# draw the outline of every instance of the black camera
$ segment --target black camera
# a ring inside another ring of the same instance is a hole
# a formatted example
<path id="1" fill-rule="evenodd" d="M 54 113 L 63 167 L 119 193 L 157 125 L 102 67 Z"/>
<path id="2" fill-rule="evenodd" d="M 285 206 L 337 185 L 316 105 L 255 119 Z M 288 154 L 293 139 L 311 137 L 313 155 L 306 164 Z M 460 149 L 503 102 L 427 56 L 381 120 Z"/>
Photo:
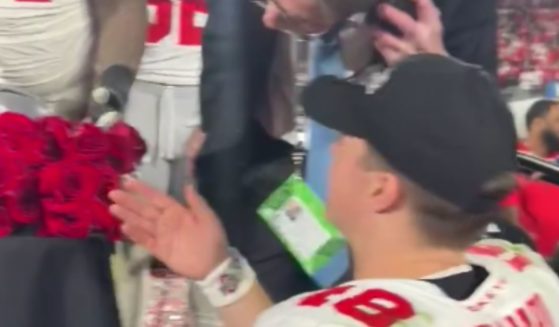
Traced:
<path id="1" fill-rule="evenodd" d="M 382 5 L 389 5 L 394 7 L 408 14 L 415 19 L 417 18 L 416 3 L 412 0 L 375 0 L 373 4 L 368 11 L 366 16 L 365 21 L 367 25 L 374 26 L 393 34 L 397 36 L 401 36 L 402 32 L 394 26 L 388 22 L 383 19 L 379 14 L 379 7 Z"/>
<path id="2" fill-rule="evenodd" d="M 387 4 L 394 7 L 406 13 L 415 19 L 417 18 L 415 1 L 411 0 L 369 0 L 368 9 L 365 13 L 364 25 L 356 25 L 350 28 L 335 30 L 329 33 L 332 37 L 337 37 L 341 44 L 341 55 L 344 66 L 347 70 L 356 73 L 364 72 L 368 67 L 381 65 L 385 65 L 384 59 L 378 51 L 372 47 L 370 37 L 370 27 L 374 27 L 382 30 L 397 36 L 402 36 L 402 31 L 385 20 L 379 13 L 379 6 Z"/>

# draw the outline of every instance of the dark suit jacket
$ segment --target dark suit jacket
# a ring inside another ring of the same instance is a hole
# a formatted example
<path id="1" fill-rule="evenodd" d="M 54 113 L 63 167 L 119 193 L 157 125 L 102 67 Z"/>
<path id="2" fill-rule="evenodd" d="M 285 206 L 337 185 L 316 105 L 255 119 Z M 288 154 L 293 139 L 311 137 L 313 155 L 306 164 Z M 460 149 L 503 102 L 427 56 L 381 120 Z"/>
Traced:
<path id="1" fill-rule="evenodd" d="M 199 156 L 196 167 L 199 190 L 220 217 L 224 226 L 231 245 L 236 247 L 244 254 L 254 267 L 262 284 L 273 299 L 279 301 L 298 293 L 313 290 L 316 286 L 287 253 L 278 240 L 256 214 L 257 208 L 294 170 L 290 160 L 291 146 L 268 135 L 256 120 L 257 113 L 267 102 L 269 76 L 276 51 L 277 32 L 266 29 L 261 22 L 262 10 L 248 0 L 207 0 L 209 19 L 204 31 L 203 48 L 203 67 L 201 83 L 201 107 L 203 128 L 208 134 L 207 140 Z"/>
<path id="2" fill-rule="evenodd" d="M 248 0 L 207 0 L 209 19 L 204 31 L 203 48 L 203 67 L 200 90 L 201 96 L 202 125 L 208 136 L 199 158 L 197 168 L 201 190 L 208 200 L 220 214 L 232 242 L 237 246 L 247 242 L 247 230 L 256 218 L 254 214 L 248 219 L 245 212 L 248 202 L 243 184 L 246 173 L 254 169 L 259 163 L 289 156 L 289 150 L 285 150 L 284 144 L 266 136 L 255 119 L 256 110 L 263 107 L 266 100 L 269 73 L 274 57 L 277 32 L 264 28 L 261 22 L 262 10 Z M 280 249 L 269 234 L 270 243 L 277 253 Z"/>
<path id="3" fill-rule="evenodd" d="M 210 134 L 206 151 L 219 148 L 228 147 L 239 141 L 246 129 L 250 119 L 254 117 L 254 111 L 266 101 L 268 75 L 272 64 L 277 32 L 265 28 L 261 22 L 262 9 L 247 0 L 207 0 L 208 10 L 210 14 L 203 36 L 203 67 L 201 79 L 201 108 L 203 129 Z"/>

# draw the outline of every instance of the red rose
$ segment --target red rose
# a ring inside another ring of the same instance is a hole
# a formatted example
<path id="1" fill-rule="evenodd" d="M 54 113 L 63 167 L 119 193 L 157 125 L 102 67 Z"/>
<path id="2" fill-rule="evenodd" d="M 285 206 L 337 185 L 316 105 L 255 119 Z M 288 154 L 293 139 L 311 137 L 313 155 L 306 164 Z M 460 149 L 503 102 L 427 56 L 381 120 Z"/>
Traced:
<path id="1" fill-rule="evenodd" d="M 109 198 L 109 192 L 117 188 L 119 184 L 120 177 L 113 169 L 105 169 L 100 171 L 103 174 L 101 186 L 96 200 L 92 202 L 88 208 L 93 214 L 94 226 L 94 230 L 101 232 L 106 235 L 109 240 L 114 241 L 121 239 L 120 226 L 120 222 L 112 216 L 109 210 L 109 206 L 112 202 Z"/>
<path id="2" fill-rule="evenodd" d="M 72 238 L 86 238 L 89 234 L 92 221 L 92 213 L 84 207 L 84 203 L 78 201 L 65 203 L 59 203 L 49 200 L 42 201 L 43 215 L 42 225 L 38 235 L 42 236 Z"/>
<path id="3" fill-rule="evenodd" d="M 102 176 L 101 181 L 97 196 L 95 200 L 88 203 L 87 207 L 93 214 L 93 231 L 102 232 L 110 241 L 115 241 L 121 239 L 120 226 L 120 222 L 111 215 L 108 209 L 109 205 L 113 202 L 108 197 L 108 193 L 118 187 L 120 177 L 114 170 L 107 166 L 105 169 L 98 169 Z"/>
<path id="4" fill-rule="evenodd" d="M 114 241 L 121 239 L 120 226 L 120 222 L 111 215 L 107 207 L 113 202 L 108 197 L 108 193 L 118 187 L 120 176 L 112 169 L 108 168 L 101 171 L 103 175 L 101 186 L 97 197 L 98 201 L 96 206 L 94 208 L 95 215 L 94 216 L 95 226 L 106 235 L 109 240 Z"/>
<path id="5" fill-rule="evenodd" d="M 39 189 L 43 213 L 43 225 L 39 235 L 74 238 L 83 238 L 88 237 L 93 220 L 92 212 L 88 208 L 87 204 L 95 198 L 100 185 L 101 175 L 99 171 L 88 165 L 73 161 L 67 160 L 46 165 L 39 174 Z"/>
<path id="6" fill-rule="evenodd" d="M 109 161 L 114 169 L 121 174 L 129 173 L 133 171 L 135 167 L 140 161 L 146 151 L 146 144 L 137 131 L 132 127 L 122 122 L 118 122 L 109 129 L 107 133 L 110 142 Z"/>
<path id="7" fill-rule="evenodd" d="M 20 150 L 24 146 L 22 137 L 25 136 L 34 135 L 38 134 L 39 130 L 35 122 L 24 115 L 10 112 L 7 112 L 0 114 L 0 136 L 6 145 L 8 145 L 11 149 Z"/>
<path id="8" fill-rule="evenodd" d="M 107 205 L 111 204 L 112 202 L 108 197 L 108 193 L 114 189 L 118 188 L 120 176 L 110 167 L 106 167 L 105 169 L 100 169 L 99 171 L 102 175 L 98 192 L 97 197 L 101 202 Z"/>
<path id="9" fill-rule="evenodd" d="M 131 152 L 132 152 L 136 161 L 139 162 L 144 155 L 146 151 L 146 145 L 144 141 L 138 132 L 135 128 L 123 122 L 118 122 L 109 129 L 107 133 L 112 136 L 120 138 L 127 141 L 129 143 Z"/>
<path id="10" fill-rule="evenodd" d="M 16 156 L 6 148 L 0 148 L 0 194 L 4 194 L 6 192 L 11 192 L 15 190 L 19 185 L 19 181 L 24 178 L 31 173 L 29 168 L 25 161 L 20 158 L 20 156 Z"/>
<path id="11" fill-rule="evenodd" d="M 59 117 L 50 116 L 40 119 L 37 124 L 42 133 L 45 140 L 45 146 L 43 150 L 46 158 L 50 161 L 54 161 L 61 160 L 66 154 L 75 152 L 75 145 L 70 138 L 73 128 L 71 123 Z"/>
<path id="12" fill-rule="evenodd" d="M 0 114 L 0 145 L 7 151 L 12 151 L 12 157 L 18 156 L 23 159 L 31 165 L 41 164 L 44 159 L 42 151 L 44 146 L 44 142 L 39 127 L 34 121 L 23 115 L 9 112 Z"/>
<path id="13" fill-rule="evenodd" d="M 43 201 L 43 224 L 39 232 L 40 236 L 75 238 L 86 238 L 93 233 L 101 233 L 106 236 L 108 240 L 115 241 L 120 239 L 120 223 L 110 214 L 106 205 L 95 199 L 77 201 L 63 204 L 57 203 L 47 200 Z"/>
<path id="14" fill-rule="evenodd" d="M 102 175 L 101 172 L 90 165 L 68 160 L 48 164 L 39 172 L 39 192 L 42 198 L 49 199 L 63 203 L 75 201 L 79 199 L 91 199 L 97 195 L 100 185 Z"/>
<path id="15" fill-rule="evenodd" d="M 111 215 L 108 209 L 108 205 L 99 201 L 92 201 L 87 204 L 87 208 L 93 214 L 92 216 L 93 220 L 92 229 L 93 232 L 100 232 L 106 236 L 109 240 L 114 241 L 121 239 L 120 228 L 120 222 Z"/>
<path id="16" fill-rule="evenodd" d="M 37 223 L 41 216 L 41 206 L 40 199 L 37 188 L 37 180 L 31 177 L 19 179 L 14 185 L 15 187 L 11 190 L 4 192 L 3 197 L 3 202 L 2 204 L 14 223 L 21 225 L 25 225 Z"/>
<path id="17" fill-rule="evenodd" d="M 5 216 L 9 217 L 11 223 L 10 230 L 15 223 L 20 225 L 34 223 L 38 221 L 40 217 L 40 209 L 39 198 L 37 192 L 37 185 L 34 172 L 31 168 L 34 163 L 25 160 L 25 156 L 20 153 L 15 153 L 10 149 L 3 147 L 0 150 L 0 206 L 2 211 L 0 213 L 0 220 Z M 9 226 L 0 221 L 0 235 L 3 229 Z"/>
<path id="18" fill-rule="evenodd" d="M 3 205 L 0 205 L 0 238 L 2 237 L 9 236 L 13 231 L 13 225 L 10 214 L 7 211 Z"/>
<path id="19" fill-rule="evenodd" d="M 107 158 L 109 150 L 109 140 L 102 130 L 92 124 L 81 124 L 77 129 L 73 137 L 76 145 L 76 149 L 77 159 L 80 160 L 91 163 L 105 160 Z"/>

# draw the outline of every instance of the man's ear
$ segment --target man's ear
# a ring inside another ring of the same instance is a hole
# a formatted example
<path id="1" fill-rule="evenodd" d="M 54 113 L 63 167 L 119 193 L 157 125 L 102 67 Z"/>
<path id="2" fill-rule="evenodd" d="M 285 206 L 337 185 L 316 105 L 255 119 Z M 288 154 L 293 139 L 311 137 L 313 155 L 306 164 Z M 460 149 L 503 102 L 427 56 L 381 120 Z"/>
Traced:
<path id="1" fill-rule="evenodd" d="M 382 173 L 374 172 L 368 178 L 368 194 L 369 196 L 371 209 L 378 213 L 383 213 L 395 209 L 400 204 L 403 197 L 403 185 L 400 179 L 396 175 L 389 173 Z"/>

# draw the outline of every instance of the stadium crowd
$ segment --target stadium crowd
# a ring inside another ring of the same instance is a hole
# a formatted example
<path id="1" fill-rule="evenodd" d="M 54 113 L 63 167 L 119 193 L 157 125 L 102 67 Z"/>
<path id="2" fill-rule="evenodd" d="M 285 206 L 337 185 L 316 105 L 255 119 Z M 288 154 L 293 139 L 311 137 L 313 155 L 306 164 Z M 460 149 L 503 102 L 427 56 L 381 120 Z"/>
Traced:
<path id="1" fill-rule="evenodd" d="M 559 16 L 559 10 L 555 1 L 500 1 L 498 14 L 499 18 L 498 40 L 499 66 L 499 79 L 503 87 L 514 86 L 529 90 L 541 90 L 547 83 L 557 80 L 559 71 L 557 65 L 559 29 L 557 23 Z"/>

